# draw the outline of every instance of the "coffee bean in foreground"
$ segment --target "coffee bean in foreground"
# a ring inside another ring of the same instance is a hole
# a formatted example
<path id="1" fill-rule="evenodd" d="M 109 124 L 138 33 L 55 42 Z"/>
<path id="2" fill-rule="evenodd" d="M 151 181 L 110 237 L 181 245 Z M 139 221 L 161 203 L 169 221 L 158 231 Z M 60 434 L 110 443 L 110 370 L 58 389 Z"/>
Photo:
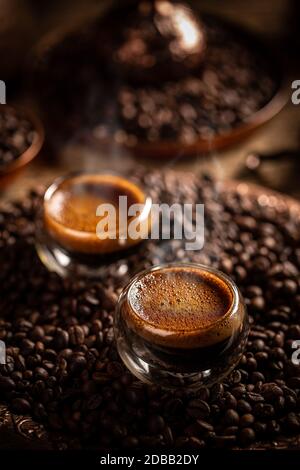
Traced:
<path id="1" fill-rule="evenodd" d="M 196 388 L 219 381 L 229 373 L 241 357 L 248 333 L 248 321 L 245 305 L 238 288 L 229 278 L 219 271 L 201 265 L 177 263 L 152 268 L 135 277 L 124 290 L 120 298 L 116 313 L 115 332 L 118 350 L 125 364 L 137 377 L 146 382 L 154 382 L 167 387 L 185 386 Z"/>

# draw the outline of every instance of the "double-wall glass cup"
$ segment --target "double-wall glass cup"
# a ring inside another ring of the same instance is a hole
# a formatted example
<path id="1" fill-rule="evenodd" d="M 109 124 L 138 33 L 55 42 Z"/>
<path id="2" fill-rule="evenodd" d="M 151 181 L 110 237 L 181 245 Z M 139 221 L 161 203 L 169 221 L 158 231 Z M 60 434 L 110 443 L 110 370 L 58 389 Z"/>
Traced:
<path id="1" fill-rule="evenodd" d="M 150 227 L 151 198 L 147 196 L 142 188 L 132 181 L 120 175 L 108 173 L 76 173 L 58 179 L 49 187 L 44 196 L 42 212 L 37 223 L 37 231 L 36 244 L 39 257 L 49 270 L 55 271 L 62 276 L 75 275 L 90 277 L 97 277 L 103 270 L 106 264 L 119 255 L 147 238 Z M 134 232 L 130 231 L 131 224 L 138 229 Z M 133 207 L 137 208 L 136 213 L 130 211 Z"/>
<path id="2" fill-rule="evenodd" d="M 123 290 L 117 304 L 115 320 L 115 333 L 117 349 L 124 363 L 135 376 L 147 383 L 155 383 L 168 388 L 185 387 L 197 389 L 203 386 L 209 386 L 221 380 L 232 371 L 240 359 L 245 346 L 249 330 L 247 313 L 243 298 L 237 286 L 228 276 L 213 268 L 198 264 L 186 263 L 176 263 L 156 266 L 136 275 Z"/>

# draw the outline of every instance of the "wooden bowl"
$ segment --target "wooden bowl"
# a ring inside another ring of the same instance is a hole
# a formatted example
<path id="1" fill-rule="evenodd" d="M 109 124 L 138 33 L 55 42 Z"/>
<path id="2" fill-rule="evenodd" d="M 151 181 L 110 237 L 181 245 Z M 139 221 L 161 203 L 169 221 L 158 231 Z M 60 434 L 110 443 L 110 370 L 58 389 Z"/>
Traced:
<path id="1" fill-rule="evenodd" d="M 269 44 L 261 37 L 236 24 L 231 21 L 218 16 L 204 14 L 202 18 L 214 19 L 229 28 L 247 44 L 254 50 L 262 51 L 277 82 L 277 89 L 274 95 L 265 105 L 242 122 L 234 127 L 226 133 L 218 134 L 209 139 L 200 138 L 189 144 L 174 140 L 164 140 L 153 143 L 139 140 L 135 145 L 130 147 L 125 145 L 126 149 L 132 153 L 137 157 L 154 158 L 173 158 L 177 155 L 189 157 L 194 156 L 204 155 L 212 151 L 224 149 L 237 143 L 249 136 L 257 129 L 269 121 L 279 113 L 288 102 L 290 95 L 290 84 L 288 78 L 285 74 L 285 70 L 283 57 L 273 52 Z"/>
<path id="2" fill-rule="evenodd" d="M 78 130 L 66 130 L 67 140 L 71 137 L 73 131 L 79 141 L 86 145 L 96 149 L 100 148 L 104 152 L 110 152 L 111 148 L 123 150 L 140 159 L 144 157 L 150 159 L 162 158 L 171 159 L 175 156 L 196 156 L 233 145 L 250 135 L 254 131 L 275 116 L 282 109 L 289 99 L 289 87 L 284 74 L 284 68 L 281 58 L 277 57 L 263 39 L 230 21 L 217 16 L 203 13 L 202 18 L 205 25 L 205 19 L 214 20 L 232 31 L 235 37 L 239 39 L 253 51 L 258 51 L 268 64 L 270 72 L 276 81 L 276 89 L 273 96 L 264 106 L 227 132 L 217 134 L 208 140 L 200 136 L 193 142 L 187 143 L 174 139 L 161 140 L 154 142 L 139 139 L 133 146 L 125 143 L 117 143 L 110 135 L 102 139 L 93 136 L 90 128 L 83 122 Z M 64 31 L 58 30 L 45 35 L 32 52 L 32 62 L 38 64 L 42 62 L 45 55 L 73 33 L 76 28 Z M 57 123 L 61 116 L 60 110 L 54 111 L 51 119 L 46 101 L 45 110 L 45 125 L 49 124 L 49 132 L 51 132 L 53 121 L 55 132 L 57 129 Z M 44 104 L 41 102 L 41 110 Z M 47 73 L 45 77 L 47 81 Z"/>
<path id="3" fill-rule="evenodd" d="M 222 150 L 241 141 L 252 134 L 254 131 L 269 121 L 281 111 L 287 102 L 289 95 L 286 87 L 281 87 L 274 97 L 262 108 L 251 116 L 241 124 L 227 133 L 221 135 L 217 135 L 211 139 L 207 139 L 199 138 L 194 142 L 190 144 L 186 144 L 179 141 L 162 141 L 154 143 L 140 141 L 133 147 L 125 146 L 127 151 L 130 151 L 135 157 L 154 158 L 159 158 L 170 159 L 177 155 L 189 157 L 205 154 L 215 150 Z"/>
<path id="4" fill-rule="evenodd" d="M 14 180 L 24 167 L 28 164 L 37 156 L 41 149 L 43 144 L 45 135 L 43 126 L 41 122 L 37 116 L 32 110 L 26 109 L 21 108 L 4 104 L 5 105 L 0 105 L 0 113 L 1 115 L 1 110 L 13 112 L 31 122 L 35 134 L 32 142 L 30 146 L 19 156 L 15 160 L 8 164 L 4 166 L 4 168 L 0 170 L 0 190 L 4 189 Z"/>

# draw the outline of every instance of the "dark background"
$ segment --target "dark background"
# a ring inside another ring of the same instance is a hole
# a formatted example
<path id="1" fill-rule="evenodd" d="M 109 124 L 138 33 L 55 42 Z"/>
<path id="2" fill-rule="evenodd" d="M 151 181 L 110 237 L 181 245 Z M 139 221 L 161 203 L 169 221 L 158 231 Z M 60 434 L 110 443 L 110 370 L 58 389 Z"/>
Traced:
<path id="1" fill-rule="evenodd" d="M 216 177 L 223 179 L 229 178 L 251 180 L 300 198 L 299 180 L 300 170 L 300 107 L 289 102 L 283 111 L 270 122 L 258 130 L 249 138 L 229 149 L 190 159 L 186 158 L 167 163 L 170 167 L 197 172 L 208 171 Z M 62 38 L 67 30 L 78 28 L 91 18 L 97 18 L 113 3 L 120 4 L 120 0 L 23 0 L 0 0 L 0 79 L 6 80 L 8 102 L 26 100 L 28 74 L 34 52 L 42 40 L 58 33 Z M 300 79 L 300 67 L 298 58 L 300 57 L 300 2 L 295 0 L 196 0 L 190 2 L 195 9 L 213 12 L 230 19 L 264 37 L 274 52 L 283 55 L 285 72 L 289 88 L 293 80 Z M 38 178 L 42 181 L 49 182 L 59 173 L 84 167 L 90 170 L 93 159 L 93 152 L 88 149 L 75 148 L 69 145 L 57 150 L 56 158 L 48 159 L 45 149 L 40 156 L 10 188 L 4 197 L 13 198 L 17 197 Z M 244 161 L 249 152 L 271 153 L 286 150 L 296 150 L 296 154 L 291 158 L 282 158 L 263 165 L 259 175 L 251 175 L 244 171 Z M 116 167 L 132 165 L 132 158 L 127 155 L 115 154 L 113 160 Z M 107 155 L 97 155 L 97 170 L 107 166 Z M 148 160 L 142 163 L 150 168 L 160 166 L 161 162 Z"/>

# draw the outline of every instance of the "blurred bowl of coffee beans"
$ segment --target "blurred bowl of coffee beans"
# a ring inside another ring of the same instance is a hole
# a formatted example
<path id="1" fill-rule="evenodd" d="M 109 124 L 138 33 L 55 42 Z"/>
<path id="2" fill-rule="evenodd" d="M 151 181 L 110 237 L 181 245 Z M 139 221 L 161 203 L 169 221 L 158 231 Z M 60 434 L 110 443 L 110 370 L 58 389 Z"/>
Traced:
<path id="1" fill-rule="evenodd" d="M 41 149 L 44 141 L 44 128 L 38 117 L 31 110 L 27 110 L 7 105 L 0 105 L 0 190 L 4 188 L 13 181 L 20 171 L 36 157 Z"/>
<path id="2" fill-rule="evenodd" d="M 265 40 L 237 24 L 216 16 L 196 11 L 185 2 L 152 2 L 144 0 L 115 5 L 104 13 L 66 31 L 57 30 L 45 35 L 33 50 L 29 67 L 35 94 L 51 142 L 66 144 L 71 141 L 107 152 L 111 147 L 126 151 L 140 158 L 195 156 L 232 145 L 246 137 L 277 114 L 286 103 L 288 98 L 284 67 L 281 58 L 272 52 Z"/>

